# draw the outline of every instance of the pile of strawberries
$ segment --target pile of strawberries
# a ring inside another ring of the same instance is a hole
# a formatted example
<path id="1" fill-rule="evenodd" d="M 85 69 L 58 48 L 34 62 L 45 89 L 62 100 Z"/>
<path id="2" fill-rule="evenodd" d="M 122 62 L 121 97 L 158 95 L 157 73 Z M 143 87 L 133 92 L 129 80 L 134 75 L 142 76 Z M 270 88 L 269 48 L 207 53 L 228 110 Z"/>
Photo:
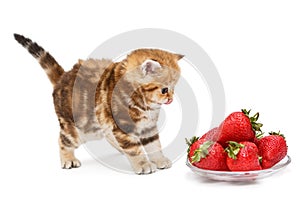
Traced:
<path id="1" fill-rule="evenodd" d="M 189 146 L 188 151 L 188 158 L 191 164 L 202 169 L 224 171 L 248 171 L 265 169 L 270 168 L 284 158 L 287 154 L 287 145 L 284 137 L 281 133 L 270 132 L 268 136 L 263 136 L 263 132 L 261 130 L 262 124 L 257 122 L 260 113 L 256 113 L 254 116 L 250 117 L 250 111 L 244 109 L 240 112 L 233 112 L 221 123 L 219 127 L 214 128 L 206 133 L 201 138 L 197 137 L 194 137 L 186 141 Z"/>

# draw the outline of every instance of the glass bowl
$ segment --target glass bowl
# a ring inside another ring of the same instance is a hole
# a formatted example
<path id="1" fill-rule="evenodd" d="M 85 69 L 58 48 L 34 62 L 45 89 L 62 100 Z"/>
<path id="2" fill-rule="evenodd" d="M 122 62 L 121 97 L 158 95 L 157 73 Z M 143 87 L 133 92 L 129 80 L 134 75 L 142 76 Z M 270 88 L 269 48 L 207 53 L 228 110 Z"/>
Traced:
<path id="1" fill-rule="evenodd" d="M 288 155 L 284 158 L 278 163 L 271 168 L 262 170 L 252 171 L 235 172 L 227 171 L 218 171 L 201 169 L 194 166 L 190 163 L 188 159 L 187 158 L 186 164 L 193 172 L 201 176 L 212 180 L 223 181 L 253 181 L 258 179 L 262 179 L 270 176 L 279 171 L 283 169 L 289 164 L 291 163 L 291 159 Z"/>

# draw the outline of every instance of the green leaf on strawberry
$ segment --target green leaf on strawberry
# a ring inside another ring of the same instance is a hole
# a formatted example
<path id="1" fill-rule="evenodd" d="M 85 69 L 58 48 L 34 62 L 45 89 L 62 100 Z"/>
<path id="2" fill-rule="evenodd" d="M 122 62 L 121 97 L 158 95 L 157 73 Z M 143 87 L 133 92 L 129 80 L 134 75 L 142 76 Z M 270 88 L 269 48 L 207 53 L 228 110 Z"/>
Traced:
<path id="1" fill-rule="evenodd" d="M 199 138 L 199 137 L 194 136 L 190 139 L 185 138 L 186 143 L 188 146 L 187 153 L 191 152 L 190 151 L 190 146 L 195 142 L 200 139 Z"/>
<path id="2" fill-rule="evenodd" d="M 238 154 L 240 151 L 240 149 L 244 147 L 244 145 L 233 141 L 228 141 L 228 145 L 229 144 L 227 148 L 225 150 L 228 154 L 229 157 L 233 159 L 236 159 Z"/>
<path id="3" fill-rule="evenodd" d="M 206 157 L 209 153 L 209 147 L 215 142 L 211 141 L 207 141 L 202 144 L 201 144 L 199 148 L 194 151 L 194 155 L 192 157 L 192 163 L 197 162 L 199 162 L 201 159 Z"/>
<path id="4" fill-rule="evenodd" d="M 268 135 L 277 135 L 283 137 L 285 140 L 285 138 L 284 134 L 280 133 L 280 131 L 276 132 L 272 131 L 268 133 L 270 134 Z"/>
<path id="5" fill-rule="evenodd" d="M 253 131 L 257 132 L 255 131 L 261 132 L 261 128 L 263 125 L 262 123 L 258 123 L 257 121 L 259 117 L 259 113 L 258 111 L 255 115 L 251 116 L 250 115 L 251 109 L 247 111 L 246 109 L 242 109 L 241 111 L 248 117 L 249 117 L 252 127 Z"/>

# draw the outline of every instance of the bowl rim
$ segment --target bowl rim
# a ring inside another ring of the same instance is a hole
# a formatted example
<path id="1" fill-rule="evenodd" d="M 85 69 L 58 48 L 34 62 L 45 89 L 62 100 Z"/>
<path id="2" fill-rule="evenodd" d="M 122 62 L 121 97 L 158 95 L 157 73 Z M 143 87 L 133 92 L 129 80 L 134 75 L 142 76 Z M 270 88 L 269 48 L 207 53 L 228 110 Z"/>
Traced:
<path id="1" fill-rule="evenodd" d="M 291 163 L 291 157 L 288 155 L 287 154 L 284 158 L 272 167 L 267 169 L 258 170 L 248 171 L 223 171 L 209 170 L 203 169 L 196 167 L 190 163 L 188 157 L 186 160 L 186 165 L 192 169 L 194 171 L 200 172 L 208 174 L 220 175 L 241 176 L 239 175 L 261 174 L 268 173 L 276 171 L 285 167 Z"/>

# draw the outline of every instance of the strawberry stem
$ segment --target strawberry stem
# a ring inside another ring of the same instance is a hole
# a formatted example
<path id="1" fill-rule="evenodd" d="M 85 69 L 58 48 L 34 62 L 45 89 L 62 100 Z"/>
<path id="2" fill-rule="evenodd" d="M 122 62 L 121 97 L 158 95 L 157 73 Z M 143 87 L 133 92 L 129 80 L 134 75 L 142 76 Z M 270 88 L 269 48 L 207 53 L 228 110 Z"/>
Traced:
<path id="1" fill-rule="evenodd" d="M 262 156 L 258 156 L 259 163 L 261 164 L 262 162 Z"/>
<path id="2" fill-rule="evenodd" d="M 236 142 L 234 141 L 228 141 L 229 145 L 228 146 L 225 150 L 228 154 L 229 157 L 233 159 L 236 159 L 239 152 L 241 148 L 244 148 L 244 145 Z"/>
<path id="3" fill-rule="evenodd" d="M 256 132 L 262 132 L 261 129 L 261 128 L 263 125 L 262 123 L 258 123 L 257 121 L 259 117 L 259 112 L 258 112 L 252 116 L 250 116 L 251 109 L 248 111 L 245 109 L 240 110 L 249 118 L 252 126 L 253 131 Z"/>
<path id="4" fill-rule="evenodd" d="M 268 133 L 270 134 L 268 135 L 277 135 L 283 137 L 285 140 L 285 138 L 284 134 L 280 133 L 280 131 L 276 132 L 272 131 Z"/>
<path id="5" fill-rule="evenodd" d="M 263 138 L 264 132 L 256 132 L 255 136 L 258 140 L 259 139 Z"/>

